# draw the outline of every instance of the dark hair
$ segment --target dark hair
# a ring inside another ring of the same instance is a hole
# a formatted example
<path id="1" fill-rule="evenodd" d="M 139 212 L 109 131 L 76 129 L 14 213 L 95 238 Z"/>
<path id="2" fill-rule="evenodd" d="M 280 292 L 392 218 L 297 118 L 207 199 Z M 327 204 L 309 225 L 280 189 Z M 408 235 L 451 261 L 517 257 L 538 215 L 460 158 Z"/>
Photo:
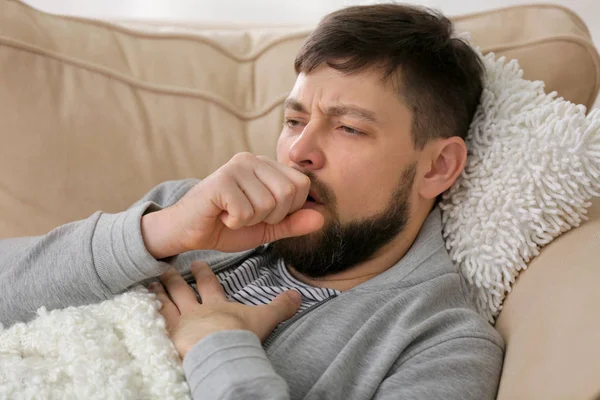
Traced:
<path id="1" fill-rule="evenodd" d="M 307 73 L 324 63 L 347 74 L 355 73 L 371 67 L 379 68 L 382 73 L 382 82 L 394 84 L 400 98 L 413 112 L 412 134 L 415 147 L 421 150 L 430 139 L 456 136 L 465 137 L 481 96 L 483 65 L 479 57 L 466 42 L 453 36 L 453 25 L 449 19 L 428 8 L 397 4 L 379 4 L 364 6 L 353 6 L 336 11 L 324 17 L 302 46 L 295 60 L 296 73 Z"/>

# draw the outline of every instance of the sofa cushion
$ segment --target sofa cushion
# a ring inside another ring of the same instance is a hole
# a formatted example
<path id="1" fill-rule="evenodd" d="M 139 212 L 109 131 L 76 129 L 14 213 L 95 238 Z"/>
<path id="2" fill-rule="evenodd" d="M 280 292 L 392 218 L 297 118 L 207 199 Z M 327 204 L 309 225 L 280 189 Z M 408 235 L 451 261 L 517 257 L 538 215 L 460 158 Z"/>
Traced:
<path id="1" fill-rule="evenodd" d="M 496 325 L 506 342 L 506 353 L 498 396 L 498 400 L 527 399 L 537 400 L 554 399 L 598 399 L 600 394 L 600 347 L 598 343 L 600 292 L 598 288 L 600 275 L 600 198 L 595 198 L 588 215 L 590 219 L 580 227 L 563 235 L 542 250 L 539 256 L 530 263 L 527 270 L 520 274 L 511 292 L 507 297 Z"/>
<path id="2" fill-rule="evenodd" d="M 125 208 L 151 187 L 163 180 L 206 175 L 224 163 L 236 152 L 246 151 L 273 156 L 276 140 L 282 124 L 282 102 L 294 82 L 293 57 L 310 30 L 299 28 L 205 29 L 144 27 L 136 29 L 97 21 L 55 16 L 39 12 L 16 0 L 0 0 L 0 74 L 4 83 L 0 95 L 0 141 L 0 213 L 0 238 L 43 233 L 60 224 L 84 217 L 99 209 L 111 212 Z M 470 31 L 483 50 L 520 58 L 529 78 L 544 77 L 550 91 L 557 89 L 576 102 L 590 104 L 598 89 L 598 57 L 580 20 L 561 8 L 533 6 L 496 11 L 457 18 L 459 29 Z M 557 54 L 575 57 L 568 67 L 558 69 L 555 77 L 548 67 L 548 62 L 558 63 Z M 536 21 L 536 29 L 522 29 L 522 22 Z"/>

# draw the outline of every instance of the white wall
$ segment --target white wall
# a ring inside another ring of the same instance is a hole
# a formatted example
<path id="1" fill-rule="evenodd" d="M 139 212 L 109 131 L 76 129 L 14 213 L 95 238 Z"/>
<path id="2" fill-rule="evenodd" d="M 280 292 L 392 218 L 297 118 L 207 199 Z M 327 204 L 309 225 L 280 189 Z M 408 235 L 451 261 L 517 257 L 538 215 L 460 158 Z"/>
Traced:
<path id="1" fill-rule="evenodd" d="M 213 22 L 287 24 L 314 24 L 326 13 L 345 5 L 370 3 L 375 1 L 355 0 L 24 0 L 32 5 L 46 11 L 77 16 L 116 19 L 137 19 L 194 22 L 208 21 Z M 592 32 L 595 43 L 600 44 L 600 0 L 412 0 L 406 1 L 439 9 L 449 15 L 454 15 L 525 3 L 557 3 L 571 8 L 582 17 Z"/>

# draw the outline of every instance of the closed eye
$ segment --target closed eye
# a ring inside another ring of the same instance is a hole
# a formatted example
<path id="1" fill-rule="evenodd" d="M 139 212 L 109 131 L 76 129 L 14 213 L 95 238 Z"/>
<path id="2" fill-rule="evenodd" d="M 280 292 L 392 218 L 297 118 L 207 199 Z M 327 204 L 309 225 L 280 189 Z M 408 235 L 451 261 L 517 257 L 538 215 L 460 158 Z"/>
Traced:
<path id="1" fill-rule="evenodd" d="M 292 128 L 298 127 L 301 123 L 300 121 L 293 119 L 285 119 L 285 120 L 284 124 L 289 127 Z"/>
<path id="2" fill-rule="evenodd" d="M 357 136 L 364 135 L 364 132 L 358 130 L 350 127 L 348 126 L 342 125 L 344 126 L 339 126 L 341 127 L 337 129 L 341 129 L 346 133 L 353 136 Z"/>
<path id="3" fill-rule="evenodd" d="M 343 130 L 343 132 L 349 135 L 354 136 L 358 136 L 365 135 L 367 134 L 357 129 L 345 125 L 341 125 L 341 126 L 337 128 Z M 284 120 L 284 125 L 290 128 L 296 128 L 301 126 L 305 124 L 301 121 L 294 119 L 288 118 Z"/>

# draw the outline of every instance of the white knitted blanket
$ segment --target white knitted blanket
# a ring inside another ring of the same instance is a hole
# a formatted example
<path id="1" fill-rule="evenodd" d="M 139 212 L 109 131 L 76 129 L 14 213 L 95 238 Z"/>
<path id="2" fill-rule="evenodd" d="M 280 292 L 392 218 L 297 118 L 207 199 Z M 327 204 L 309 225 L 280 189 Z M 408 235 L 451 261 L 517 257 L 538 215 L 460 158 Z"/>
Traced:
<path id="1" fill-rule="evenodd" d="M 142 286 L 98 304 L 48 311 L 42 308 L 38 311 L 38 317 L 29 323 L 19 323 L 0 331 L 0 399 L 191 399 L 178 354 L 167 335 L 164 320 L 158 312 L 161 303 Z"/>

